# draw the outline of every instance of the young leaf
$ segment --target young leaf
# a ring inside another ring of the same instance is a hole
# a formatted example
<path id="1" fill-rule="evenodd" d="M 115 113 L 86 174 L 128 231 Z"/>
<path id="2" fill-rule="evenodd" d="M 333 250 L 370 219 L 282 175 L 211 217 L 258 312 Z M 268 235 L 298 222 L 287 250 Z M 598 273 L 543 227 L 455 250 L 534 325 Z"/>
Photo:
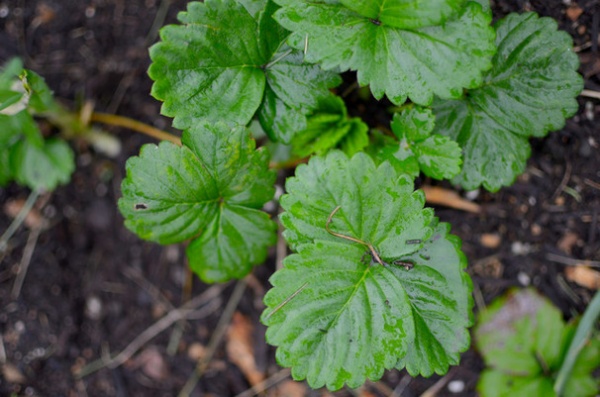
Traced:
<path id="1" fill-rule="evenodd" d="M 28 140 L 22 140 L 16 143 L 10 150 L 10 167 L 14 175 L 14 179 L 20 184 L 25 185 L 34 190 L 38 190 L 53 191 L 58 185 L 68 183 L 75 168 L 74 155 L 68 144 L 58 139 L 52 138 L 45 141 L 43 146 L 39 147 Z"/>
<path id="2" fill-rule="evenodd" d="M 582 78 L 577 74 L 578 56 L 572 52 L 572 39 L 567 33 L 557 31 L 556 21 L 549 18 L 539 18 L 534 12 L 521 15 L 511 14 L 496 24 L 498 52 L 494 58 L 494 68 L 488 72 L 481 87 L 468 92 L 462 100 L 439 100 L 433 105 L 436 118 L 436 132 L 452 137 L 463 149 L 464 157 L 463 172 L 453 180 L 467 189 L 474 189 L 481 185 L 492 192 L 511 183 L 523 171 L 531 150 L 527 140 L 529 136 L 542 137 L 549 131 L 562 128 L 565 119 L 575 113 L 578 107 L 575 98 L 582 89 Z"/>
<path id="3" fill-rule="evenodd" d="M 131 157 L 127 163 L 127 176 L 122 185 L 123 196 L 119 201 L 119 208 L 126 219 L 125 225 L 142 238 L 164 244 L 176 243 L 197 237 L 189 244 L 187 252 L 191 268 L 205 281 L 211 282 L 243 277 L 266 258 L 268 247 L 274 243 L 276 226 L 260 208 L 274 196 L 274 173 L 268 170 L 268 154 L 264 149 L 255 150 L 255 145 L 247 129 L 240 127 L 232 129 L 223 123 L 216 124 L 202 123 L 183 133 L 182 148 L 166 141 L 158 145 L 149 144 L 143 147 L 139 157 Z"/>
<path id="4" fill-rule="evenodd" d="M 293 32 L 289 42 L 296 49 L 307 49 L 306 60 L 313 63 L 320 62 L 325 69 L 357 70 L 360 85 L 369 85 L 373 94 L 378 100 L 385 94 L 393 103 L 402 104 L 408 96 L 413 102 L 425 105 L 430 104 L 434 94 L 444 98 L 456 98 L 460 96 L 464 87 L 475 88 L 482 80 L 481 72 L 491 67 L 490 61 L 495 49 L 493 44 L 494 32 L 490 25 L 491 16 L 483 12 L 479 4 L 467 3 L 463 0 L 432 0 L 420 1 L 418 8 L 411 2 L 402 0 L 388 1 L 377 0 L 349 1 L 276 0 L 282 7 L 274 16 L 283 26 Z"/>
<path id="5" fill-rule="evenodd" d="M 422 171 L 426 175 L 436 179 L 450 179 L 460 172 L 461 158 L 461 150 L 457 143 L 449 138 L 438 134 L 431 135 L 434 125 L 435 118 L 430 109 L 423 108 L 416 106 L 410 106 L 403 109 L 401 113 L 395 113 L 391 126 L 392 132 L 399 138 L 399 144 L 388 145 L 382 148 L 378 156 L 380 159 L 387 160 L 395 167 L 398 172 L 404 172 L 414 178 Z"/>
<path id="6" fill-rule="evenodd" d="M 153 62 L 149 70 L 149 76 L 155 81 L 151 94 L 164 102 L 162 112 L 166 115 L 174 117 L 174 126 L 184 129 L 201 120 L 215 122 L 224 120 L 232 124 L 246 125 L 257 112 L 264 129 L 274 138 L 288 143 L 294 132 L 305 127 L 305 115 L 316 105 L 319 98 L 328 95 L 328 89 L 341 81 L 335 73 L 321 71 L 317 66 L 304 64 L 301 51 L 293 51 L 283 44 L 288 34 L 271 17 L 277 7 L 272 1 L 240 2 L 233 0 L 208 0 L 203 3 L 190 1 L 187 12 L 179 13 L 179 18 L 183 25 L 170 25 L 161 30 L 162 41 L 151 48 L 150 54 Z"/>
<path id="7" fill-rule="evenodd" d="M 333 390 L 347 384 L 354 388 L 368 379 L 379 379 L 385 369 L 406 366 L 413 374 L 439 372 L 458 361 L 458 353 L 468 348 L 469 340 L 466 329 L 470 324 L 470 282 L 463 270 L 465 263 L 458 238 L 449 235 L 446 223 L 438 225 L 431 210 L 424 208 L 423 193 L 413 192 L 412 179 L 396 172 L 387 161 L 377 167 L 369 156 L 361 153 L 349 158 L 337 150 L 324 157 L 313 157 L 308 164 L 297 168 L 296 177 L 288 179 L 286 186 L 288 193 L 280 199 L 285 211 L 281 216 L 286 241 L 299 252 L 285 259 L 283 268 L 270 279 L 274 287 L 265 297 L 266 308 L 261 320 L 268 326 L 267 341 L 278 347 L 277 358 L 281 365 L 291 366 L 294 379 L 306 379 L 312 387 L 326 386 Z"/>
<path id="8" fill-rule="evenodd" d="M 350 156 L 360 151 L 369 144 L 368 133 L 368 126 L 359 118 L 348 118 L 346 107 L 343 100 L 339 97 L 331 95 L 319 101 L 319 107 L 308 117 L 307 128 L 297 133 L 292 143 L 294 147 L 294 153 L 302 158 L 314 153 L 321 154 L 335 147 L 339 147 L 343 151 Z"/>
<path id="9" fill-rule="evenodd" d="M 489 368 L 484 371 L 477 387 L 482 395 L 494 397 L 520 395 L 556 396 L 553 388 L 554 378 L 564 358 L 565 349 L 573 335 L 572 328 L 564 324 L 560 311 L 547 300 L 531 289 L 514 291 L 507 297 L 495 300 L 480 316 L 475 331 L 476 344 Z M 599 349 L 600 345 L 598 339 L 594 338 L 583 351 L 590 350 L 576 360 L 573 370 L 573 380 L 566 385 L 564 396 L 595 396 L 598 387 L 589 387 L 592 382 L 591 373 L 600 363 Z"/>

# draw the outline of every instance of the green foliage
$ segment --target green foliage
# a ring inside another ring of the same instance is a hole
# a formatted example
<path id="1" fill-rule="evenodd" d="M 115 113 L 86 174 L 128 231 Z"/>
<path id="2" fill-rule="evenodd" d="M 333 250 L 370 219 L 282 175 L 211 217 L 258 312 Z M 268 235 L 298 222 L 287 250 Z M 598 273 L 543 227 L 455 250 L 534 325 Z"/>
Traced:
<path id="1" fill-rule="evenodd" d="M 33 190 L 48 191 L 54 190 L 58 185 L 68 183 L 75 166 L 73 152 L 65 142 L 55 138 L 44 139 L 34 118 L 56 110 L 58 106 L 53 97 L 52 93 L 41 77 L 34 72 L 24 69 L 20 60 L 14 59 L 7 63 L 0 73 L 0 169 L 0 186 L 4 186 L 14 180 L 18 183 L 27 186 Z"/>
<path id="2" fill-rule="evenodd" d="M 306 129 L 297 132 L 292 143 L 294 147 L 294 153 L 302 158 L 312 154 L 322 154 L 331 149 L 337 147 L 347 154 L 351 156 L 365 148 L 369 144 L 368 131 L 368 127 L 359 117 L 349 118 L 343 100 L 339 97 L 332 95 L 318 101 L 320 106 L 309 116 Z"/>
<path id="3" fill-rule="evenodd" d="M 323 71 L 317 66 L 303 63 L 303 55 L 301 51 L 292 50 L 284 43 L 288 33 L 271 18 L 278 7 L 271 1 L 264 0 L 239 2 L 234 0 L 208 0 L 203 3 L 189 2 L 188 11 L 178 14 L 182 25 L 171 25 L 161 29 L 162 41 L 151 48 L 150 54 L 153 62 L 149 70 L 150 77 L 156 81 L 151 92 L 158 99 L 164 101 L 162 112 L 166 115 L 174 117 L 174 126 L 185 129 L 200 121 L 225 121 L 232 125 L 246 125 L 256 114 L 264 129 L 272 139 L 290 142 L 294 132 L 306 127 L 305 115 L 315 108 L 319 99 L 328 95 L 327 89 L 340 83 L 337 74 Z"/>
<path id="4" fill-rule="evenodd" d="M 277 358 L 281 365 L 291 366 L 294 379 L 307 379 L 312 387 L 326 386 L 333 390 L 344 386 L 357 387 L 367 379 L 379 379 L 385 369 L 406 367 L 412 374 L 444 373 L 450 364 L 457 364 L 460 353 L 468 348 L 469 338 L 466 328 L 471 324 L 470 280 L 463 270 L 466 264 L 457 237 L 448 234 L 448 224 L 438 224 L 431 209 L 423 208 L 424 200 L 422 192 L 414 192 L 411 178 L 397 172 L 386 162 L 377 167 L 371 158 L 360 153 L 350 158 L 338 151 L 332 151 L 325 157 L 313 157 L 308 165 L 298 167 L 294 178 L 288 179 L 286 186 L 288 194 L 282 197 L 281 204 L 286 211 L 280 217 L 286 229 L 284 235 L 290 246 L 298 252 L 285 259 L 283 268 L 270 278 L 274 288 L 264 297 L 267 307 L 261 319 L 268 327 L 267 340 L 278 347 Z"/>
<path id="5" fill-rule="evenodd" d="M 119 201 L 119 208 L 126 220 L 125 225 L 142 238 L 164 244 L 170 244 L 192 239 L 187 250 L 190 266 L 204 281 L 213 282 L 243 277 L 266 258 L 268 247 L 274 243 L 276 226 L 260 208 L 274 196 L 274 173 L 268 170 L 268 153 L 263 149 L 256 150 L 248 130 L 239 126 L 232 129 L 223 123 L 215 124 L 202 123 L 184 132 L 181 147 L 165 141 L 158 145 L 148 144 L 143 147 L 139 157 L 131 157 L 127 163 L 127 177 L 122 184 L 123 197 Z"/>
<path id="6" fill-rule="evenodd" d="M 388 160 L 399 172 L 404 172 L 415 178 L 421 171 L 426 175 L 436 179 L 445 179 L 452 178 L 460 172 L 461 158 L 461 150 L 457 143 L 449 138 L 438 134 L 431 134 L 434 127 L 435 117 L 430 109 L 423 108 L 416 106 L 410 106 L 403 108 L 401 113 L 396 113 L 391 124 L 392 131 L 398 139 L 399 143 L 389 144 L 382 148 L 378 157 L 384 160 Z"/>
<path id="7" fill-rule="evenodd" d="M 519 291 L 513 291 L 508 296 L 496 300 L 480 315 L 475 332 L 476 343 L 488 367 L 482 374 L 478 386 L 479 391 L 486 397 L 533 396 L 556 396 L 553 387 L 556 374 L 561 366 L 575 330 L 574 324 L 564 324 L 560 311 L 532 289 Z M 564 396 L 592 397 L 598 393 L 598 386 L 591 374 L 600 364 L 600 339 L 594 337 L 587 344 L 576 361 L 569 379 L 565 386 Z"/>
<path id="8" fill-rule="evenodd" d="M 413 102 L 429 106 L 435 94 L 443 98 L 456 98 L 460 96 L 463 88 L 475 88 L 482 82 L 481 72 L 491 67 L 490 58 L 495 50 L 493 43 L 494 31 L 489 25 L 491 16 L 483 11 L 480 5 L 462 0 L 432 0 L 420 1 L 417 7 L 414 2 L 402 0 L 389 1 L 377 0 L 353 1 L 276 0 L 282 7 L 274 16 L 283 27 L 292 31 L 290 43 L 294 48 L 301 49 L 307 48 L 306 58 L 307 62 L 320 63 L 323 69 L 358 70 L 358 82 L 362 85 L 369 85 L 374 96 L 379 99 L 385 94 L 394 104 L 402 104 L 408 96 Z"/>
<path id="9" fill-rule="evenodd" d="M 169 143 L 143 146 L 140 156 L 129 160 L 119 207 L 129 228 L 143 238 L 165 244 L 191 240 L 187 252 L 191 267 L 204 281 L 223 281 L 242 277 L 264 260 L 275 239 L 275 225 L 260 208 L 273 197 L 274 173 L 268 170 L 267 152 L 257 149 L 244 126 L 256 121 L 285 154 L 282 161 L 289 165 L 290 153 L 302 157 L 315 154 L 306 165 L 300 165 L 286 183 L 287 194 L 281 198 L 283 234 L 293 253 L 284 260 L 284 267 L 271 277 L 274 288 L 267 293 L 262 321 L 268 326 L 267 341 L 276 346 L 279 363 L 291 367 L 294 379 L 306 379 L 312 387 L 357 387 L 367 379 L 379 379 L 387 368 L 406 369 L 412 375 L 444 374 L 470 345 L 467 329 L 472 323 L 471 281 L 464 271 L 466 263 L 458 238 L 425 207 L 423 194 L 413 190 L 413 179 L 421 172 L 434 179 L 451 179 L 469 189 L 482 185 L 493 191 L 511 182 L 522 170 L 529 153 L 528 136 L 542 136 L 561 125 L 577 109 L 574 97 L 581 88 L 581 79 L 576 73 L 577 63 L 567 34 L 557 32 L 555 22 L 532 14 L 512 15 L 492 26 L 489 1 L 483 0 L 210 0 L 189 3 L 187 11 L 179 14 L 180 24 L 161 29 L 161 42 L 151 48 L 153 95 L 163 101 L 162 113 L 174 117 L 174 125 L 184 130 L 182 148 Z M 337 71 L 356 70 L 359 85 L 369 85 L 376 99 L 386 95 L 395 105 L 411 100 L 391 122 L 391 134 L 371 130 L 358 118 L 349 118 L 343 101 L 327 91 L 340 82 Z M 556 334 L 549 332 L 540 344 L 545 364 L 559 362 L 568 327 Z M 547 381 L 538 377 L 540 365 L 526 356 L 527 375 L 516 380 L 517 389 L 546 391 Z M 499 369 L 485 374 L 491 382 L 503 382 L 506 374 Z M 16 103 L 16 96 L 0 93 L 0 103 Z M 510 367 L 518 354 L 504 357 Z"/>
<path id="10" fill-rule="evenodd" d="M 530 154 L 530 147 L 527 141 L 530 136 L 541 137 L 551 130 L 562 128 L 565 118 L 573 115 L 578 107 L 575 98 L 582 89 L 582 77 L 577 74 L 578 56 L 572 52 L 572 41 L 568 33 L 556 31 L 556 22 L 549 18 L 539 18 L 534 12 L 521 15 L 511 14 L 496 24 L 498 51 L 493 60 L 493 67 L 486 75 L 482 86 L 469 92 L 460 100 L 441 100 L 436 102 L 433 109 L 437 117 L 435 132 L 452 137 L 460 144 L 464 152 L 463 172 L 453 180 L 467 189 L 474 189 L 481 185 L 492 192 L 512 183 L 516 177 L 524 171 L 526 161 Z"/>

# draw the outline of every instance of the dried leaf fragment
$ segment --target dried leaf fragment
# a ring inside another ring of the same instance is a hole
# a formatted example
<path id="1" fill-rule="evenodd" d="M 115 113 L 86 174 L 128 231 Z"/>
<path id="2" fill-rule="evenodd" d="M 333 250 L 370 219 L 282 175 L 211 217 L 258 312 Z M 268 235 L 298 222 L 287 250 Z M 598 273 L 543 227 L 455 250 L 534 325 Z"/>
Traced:
<path id="1" fill-rule="evenodd" d="M 227 332 L 227 339 L 226 350 L 229 358 L 242 372 L 246 377 L 249 383 L 254 386 L 265 379 L 264 374 L 257 369 L 254 353 L 253 344 L 253 326 L 250 320 L 239 312 L 234 312 L 231 323 Z"/>

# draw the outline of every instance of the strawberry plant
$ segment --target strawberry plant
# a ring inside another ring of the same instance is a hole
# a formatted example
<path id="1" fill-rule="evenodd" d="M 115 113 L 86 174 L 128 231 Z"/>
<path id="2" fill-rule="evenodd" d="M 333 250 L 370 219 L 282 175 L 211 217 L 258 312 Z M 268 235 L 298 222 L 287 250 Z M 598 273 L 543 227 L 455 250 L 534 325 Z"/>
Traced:
<path id="1" fill-rule="evenodd" d="M 129 228 L 143 238 L 165 244 L 191 240 L 186 251 L 192 269 L 203 281 L 214 282 L 243 277 L 264 260 L 275 239 L 275 224 L 260 208 L 273 197 L 274 173 L 268 170 L 268 152 L 257 148 L 245 126 L 255 118 L 271 140 L 291 145 L 292 156 L 313 156 L 286 181 L 286 194 L 281 198 L 283 235 L 293 252 L 284 261 L 284 267 L 272 276 L 273 289 L 267 293 L 262 321 L 268 326 L 267 341 L 277 347 L 277 361 L 291 368 L 294 379 L 307 379 L 311 386 L 338 389 L 345 384 L 355 388 L 368 379 L 379 379 L 387 368 L 406 368 L 411 375 L 444 374 L 469 346 L 468 328 L 472 323 L 471 281 L 464 271 L 466 263 L 458 238 L 424 206 L 424 194 L 414 190 L 413 181 L 420 172 L 437 179 L 449 179 L 469 190 L 481 186 L 493 191 L 510 184 L 522 170 L 530 151 L 527 139 L 558 128 L 578 109 L 574 98 L 583 87 L 568 35 L 556 30 L 555 21 L 532 14 L 511 15 L 492 26 L 489 6 L 486 1 L 430 0 L 416 6 L 407 1 L 211 0 L 189 3 L 187 11 L 179 14 L 180 25 L 163 27 L 160 42 L 151 48 L 153 95 L 164 102 L 161 112 L 174 118 L 174 126 L 183 129 L 182 147 L 167 142 L 143 147 L 140 156 L 129 159 L 119 206 Z M 355 69 L 359 85 L 368 85 L 375 98 L 386 97 L 400 107 L 388 131 L 370 131 L 362 120 L 349 118 L 342 99 L 327 92 L 341 82 L 337 73 Z"/>
<path id="2" fill-rule="evenodd" d="M 59 113 L 59 105 L 55 102 L 51 92 L 41 77 L 34 72 L 24 69 L 20 60 L 15 59 L 5 64 L 0 74 L 0 139 L 0 187 L 13 180 L 35 191 L 51 191 L 57 186 L 68 182 L 75 167 L 73 153 L 69 146 L 63 140 L 55 138 L 44 139 L 40 130 L 34 118 Z"/>
<path id="3" fill-rule="evenodd" d="M 129 159 L 118 205 L 127 227 L 141 238 L 163 244 L 188 242 L 186 252 L 191 270 L 207 283 L 243 278 L 266 259 L 277 238 L 275 220 L 262 208 L 274 198 L 276 172 L 270 169 L 269 147 L 278 144 L 285 164 L 300 164 L 286 182 L 286 193 L 280 198 L 282 234 L 292 252 L 273 276 L 261 320 L 267 326 L 266 341 L 277 347 L 276 356 L 280 365 L 291 367 L 294 379 L 306 379 L 312 387 L 358 387 L 367 379 L 378 380 L 388 368 L 406 369 L 410 375 L 444 374 L 470 345 L 468 328 L 473 324 L 471 286 L 459 238 L 425 206 L 424 194 L 413 186 L 420 173 L 435 179 L 447 179 L 466 189 L 485 188 L 493 192 L 512 183 L 523 170 L 530 151 L 528 137 L 540 137 L 559 128 L 577 109 L 576 96 L 583 87 L 569 35 L 558 31 L 554 21 L 531 13 L 510 15 L 492 25 L 490 7 L 486 0 L 387 0 L 210 0 L 188 3 L 187 11 L 179 13 L 180 24 L 163 27 L 160 42 L 150 48 L 152 95 L 163 102 L 162 113 L 173 118 L 173 125 L 183 131 L 182 138 L 143 146 L 139 155 Z M 9 132 L 0 136 L 0 163 L 0 184 L 14 179 L 35 189 L 48 189 L 67 181 L 73 167 L 71 151 L 62 142 L 42 138 L 32 117 L 60 113 L 40 77 L 11 63 L 0 77 L 0 124 Z M 386 97 L 396 106 L 389 128 L 371 129 L 363 120 L 349 117 L 343 99 L 331 92 L 342 83 L 340 72 L 355 71 L 358 85 L 368 86 L 375 99 Z M 261 129 L 274 145 L 257 145 L 249 127 Z M 56 175 L 38 177 L 50 162 L 56 166 Z"/>

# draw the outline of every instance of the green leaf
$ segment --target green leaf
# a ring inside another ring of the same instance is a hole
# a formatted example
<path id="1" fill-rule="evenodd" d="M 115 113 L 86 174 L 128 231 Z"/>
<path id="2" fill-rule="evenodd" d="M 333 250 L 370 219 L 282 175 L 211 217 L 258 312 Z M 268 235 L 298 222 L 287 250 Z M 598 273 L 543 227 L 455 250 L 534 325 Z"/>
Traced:
<path id="1" fill-rule="evenodd" d="M 530 154 L 530 147 L 527 141 L 529 136 L 542 137 L 549 131 L 562 128 L 565 119 L 575 113 L 578 107 L 575 98 L 582 89 L 582 78 L 577 74 L 578 58 L 572 51 L 572 40 L 568 33 L 557 31 L 556 21 L 549 18 L 539 18 L 534 12 L 520 15 L 511 14 L 496 24 L 498 51 L 493 61 L 494 67 L 487 73 L 483 86 L 471 91 L 461 100 L 440 100 L 433 105 L 436 118 L 436 132 L 454 138 L 463 149 L 464 157 L 463 172 L 453 180 L 467 189 L 474 189 L 481 185 L 492 192 L 511 184 L 517 176 L 524 171 L 526 161 Z"/>
<path id="2" fill-rule="evenodd" d="M 203 3 L 190 1 L 187 11 L 178 16 L 183 25 L 171 25 L 161 29 L 162 41 L 151 48 L 150 53 L 153 62 L 149 70 L 149 76 L 155 81 L 151 94 L 164 102 L 162 112 L 166 115 L 174 117 L 174 126 L 184 129 L 201 120 L 212 122 L 225 121 L 231 124 L 246 125 L 257 112 L 264 128 L 271 137 L 287 142 L 295 131 L 305 126 L 305 115 L 316 105 L 319 98 L 328 94 L 328 88 L 340 83 L 339 77 L 335 73 L 323 72 L 316 66 L 303 64 L 301 52 L 291 50 L 283 44 L 288 34 L 271 17 L 277 7 L 272 1 L 247 2 L 240 3 L 234 0 L 208 0 Z"/>
<path id="3" fill-rule="evenodd" d="M 16 103 L 17 103 L 23 98 L 24 94 L 19 92 L 15 92 L 10 90 L 0 90 L 0 110 L 3 110 L 8 107 Z"/>
<path id="4" fill-rule="evenodd" d="M 8 61 L 1 66 L 0 71 L 0 90 L 12 90 L 13 85 L 16 80 L 23 70 L 23 66 L 22 61 L 18 58 L 13 58 Z"/>
<path id="5" fill-rule="evenodd" d="M 343 100 L 336 96 L 332 95 L 319 101 L 319 106 L 308 118 L 307 128 L 298 132 L 295 137 L 292 143 L 294 147 L 294 153 L 302 158 L 314 153 L 322 154 L 333 148 L 338 147 L 343 151 L 350 156 L 360 151 L 368 145 L 368 126 L 359 118 L 348 118 L 346 107 Z"/>
<path id="6" fill-rule="evenodd" d="M 483 373 L 478 385 L 478 390 L 485 396 L 504 396 L 525 395 L 556 396 L 553 387 L 555 377 L 564 359 L 566 348 L 571 342 L 574 334 L 572 325 L 565 326 L 561 312 L 547 300 L 531 289 L 513 291 L 506 297 L 496 299 L 479 317 L 475 333 L 476 344 L 489 368 Z M 566 382 L 564 396 L 593 397 L 599 389 L 590 374 L 600 365 L 600 340 L 595 337 L 586 344 L 574 365 L 571 378 Z"/>
<path id="7" fill-rule="evenodd" d="M 461 158 L 461 150 L 457 143 L 449 138 L 438 134 L 431 135 L 434 125 L 435 117 L 430 109 L 410 105 L 402 109 L 402 113 L 396 113 L 391 124 L 393 134 L 399 139 L 399 143 L 385 146 L 380 151 L 377 157 L 381 160 L 388 160 L 398 172 L 404 172 L 414 178 L 422 171 L 426 175 L 436 179 L 446 179 L 454 177 L 460 172 Z"/>
<path id="8" fill-rule="evenodd" d="M 497 371 L 491 370 L 485 370 L 481 374 L 477 389 L 482 396 L 489 397 L 502 397 L 531 396 L 556 397 L 551 379 L 538 377 L 530 378 L 517 377 Z"/>
<path id="9" fill-rule="evenodd" d="M 266 308 L 261 320 L 268 326 L 267 341 L 277 347 L 277 359 L 281 365 L 292 367 L 292 375 L 297 380 L 306 378 L 311 387 L 326 386 L 334 391 L 346 384 L 355 388 L 367 379 L 378 380 L 386 369 L 405 366 L 414 374 L 446 371 L 449 365 L 458 362 L 458 353 L 468 348 L 469 338 L 466 329 L 471 323 L 470 280 L 464 271 L 465 259 L 459 248 L 461 240 L 448 234 L 448 224 L 437 224 L 430 209 L 424 208 L 423 192 L 413 192 L 412 179 L 397 173 L 387 161 L 377 167 L 371 158 L 361 152 L 350 158 L 338 151 L 331 151 L 326 157 L 312 157 L 308 164 L 299 166 L 295 177 L 288 179 L 286 186 L 288 193 L 280 199 L 285 212 L 280 217 L 286 229 L 284 235 L 290 246 L 299 252 L 286 258 L 283 268 L 270 279 L 274 287 L 265 297 Z"/>
<path id="10" fill-rule="evenodd" d="M 383 163 L 378 168 L 366 154 L 358 153 L 350 159 L 340 151 L 332 151 L 326 157 L 312 157 L 308 166 L 302 165 L 296 168 L 296 177 L 287 180 L 286 187 L 287 194 L 281 198 L 281 205 L 287 211 L 279 217 L 286 229 L 284 235 L 291 248 L 295 249 L 300 245 L 318 240 L 339 241 L 339 237 L 331 235 L 325 228 L 328 219 L 336 207 L 341 207 L 331 222 L 331 227 L 338 232 L 356 238 L 374 245 L 383 259 L 393 259 L 416 252 L 423 244 L 406 244 L 411 240 L 425 240 L 432 235 L 430 224 L 433 218 L 433 210 L 424 207 L 424 195 L 421 191 L 414 192 L 412 180 L 404 175 L 398 175 L 388 163 Z"/>
<path id="11" fill-rule="evenodd" d="M 45 141 L 44 145 L 39 147 L 28 140 L 22 140 L 17 143 L 11 148 L 10 159 L 10 166 L 14 175 L 14 179 L 20 184 L 25 185 L 34 190 L 52 191 L 59 185 L 68 183 L 75 168 L 74 155 L 68 144 L 61 140 L 52 138 Z"/>
<path id="12" fill-rule="evenodd" d="M 141 238 L 165 244 L 176 243 L 197 237 L 190 244 L 187 251 L 191 268 L 205 281 L 211 282 L 243 277 L 265 259 L 268 247 L 274 243 L 276 225 L 260 208 L 273 197 L 275 174 L 268 169 L 268 153 L 262 149 L 257 150 L 248 130 L 239 126 L 232 129 L 223 123 L 216 124 L 203 123 L 183 132 L 182 147 L 163 141 L 159 146 L 151 144 L 143 146 L 139 157 L 131 157 L 127 163 L 127 176 L 122 185 L 123 196 L 119 201 L 119 208 L 126 220 L 124 224 Z"/>
<path id="13" fill-rule="evenodd" d="M 527 289 L 519 292 L 515 291 L 505 298 L 494 301 L 485 312 L 481 312 L 475 332 L 477 346 L 484 358 L 486 365 L 495 369 L 516 377 L 526 377 L 537 376 L 543 372 L 542 362 L 546 368 L 553 367 L 560 359 L 564 325 L 560 311 L 533 290 Z"/>
<path id="14" fill-rule="evenodd" d="M 495 50 L 493 43 L 494 33 L 490 25 L 491 16 L 483 12 L 480 5 L 459 0 L 428 0 L 419 2 L 419 7 L 415 7 L 412 1 L 350 1 L 276 0 L 282 7 L 274 16 L 286 28 L 293 32 L 289 42 L 296 49 L 307 49 L 306 60 L 312 63 L 321 63 L 324 69 L 357 70 L 359 84 L 369 85 L 373 94 L 378 100 L 385 94 L 394 104 L 402 104 L 408 96 L 413 102 L 425 105 L 430 104 L 434 94 L 444 98 L 456 98 L 460 96 L 464 87 L 471 88 L 477 87 L 482 81 L 481 72 L 491 67 L 490 59 Z"/>
<path id="15" fill-rule="evenodd" d="M 0 186 L 5 187 L 10 181 L 14 180 L 12 168 L 10 162 L 10 151 L 8 147 L 4 147 L 0 146 Z"/>
<path id="16" fill-rule="evenodd" d="M 45 82 L 43 78 L 33 71 L 25 70 L 22 79 L 25 88 L 30 94 L 29 102 L 28 106 L 29 110 L 38 113 L 42 113 L 56 111 L 58 106 L 55 100 L 52 92 Z"/>
<path id="17" fill-rule="evenodd" d="M 467 328 L 473 324 L 473 302 L 471 297 L 472 283 L 465 270 L 467 264 L 465 255 L 461 252 L 461 242 L 458 237 L 450 234 L 450 225 L 446 223 L 436 225 L 432 237 L 424 243 L 424 247 L 404 259 L 415 264 L 414 268 L 409 272 L 397 275 L 411 302 L 411 312 L 415 327 L 415 339 L 409 346 L 407 355 L 398 362 L 396 368 L 401 369 L 405 368 L 413 376 L 421 375 L 427 377 L 435 373 L 441 375 L 446 373 L 450 365 L 458 365 L 460 358 L 460 354 L 470 347 L 470 337 Z M 396 274 L 400 271 L 395 269 Z"/>
<path id="18" fill-rule="evenodd" d="M 318 241 L 314 244 L 300 246 L 299 253 L 287 257 L 284 261 L 284 268 L 273 275 L 270 280 L 274 287 L 266 294 L 265 303 L 268 307 L 261 318 L 268 327 L 266 337 L 268 342 L 278 347 L 276 356 L 280 365 L 292 368 L 292 374 L 295 380 L 307 379 L 311 388 L 319 388 L 325 385 L 332 390 L 340 389 L 346 382 L 349 387 L 359 387 L 367 378 L 377 380 L 382 376 L 384 369 L 393 368 L 398 358 L 406 353 L 407 347 L 415 332 L 411 317 L 409 301 L 401 283 L 389 267 L 371 266 L 362 262 L 366 251 L 361 246 L 347 244 L 340 241 Z M 275 309 L 296 291 L 300 291 L 277 311 Z"/>

